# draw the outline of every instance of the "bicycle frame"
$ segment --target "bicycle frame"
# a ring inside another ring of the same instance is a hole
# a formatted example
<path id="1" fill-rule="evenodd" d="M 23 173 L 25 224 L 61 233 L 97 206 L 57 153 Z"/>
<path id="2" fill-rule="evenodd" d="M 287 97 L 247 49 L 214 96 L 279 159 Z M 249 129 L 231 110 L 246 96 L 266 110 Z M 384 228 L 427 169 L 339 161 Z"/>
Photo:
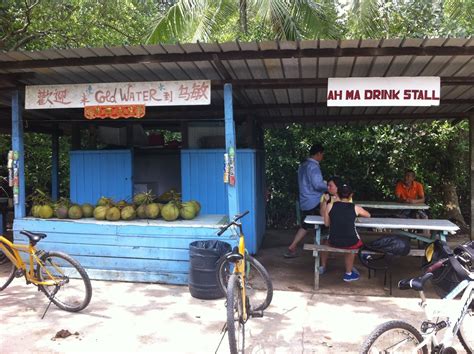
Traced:
<path id="1" fill-rule="evenodd" d="M 16 267 L 24 272 L 27 283 L 32 283 L 36 285 L 41 285 L 48 286 L 57 285 L 62 280 L 56 280 L 55 278 L 44 265 L 39 258 L 37 254 L 39 253 L 34 246 L 30 244 L 26 245 L 13 243 L 3 236 L 0 236 L 0 249 L 13 263 Z M 49 280 L 41 281 L 35 276 L 34 267 L 35 264 L 37 264 L 46 271 L 47 274 L 50 279 Z M 22 252 L 28 254 L 28 263 L 25 263 L 19 253 Z M 5 243 L 12 251 L 11 253 L 4 245 Z"/>
<path id="2" fill-rule="evenodd" d="M 430 311 L 427 308 L 426 298 L 422 290 L 420 293 L 421 300 L 420 305 L 424 310 L 427 319 L 431 322 L 434 317 L 446 317 L 445 324 L 446 322 L 445 332 L 441 341 L 439 342 L 436 336 L 437 329 L 435 327 L 431 329 L 430 333 L 423 332 L 421 333 L 424 339 L 416 348 L 414 352 L 420 349 L 425 345 L 429 348 L 430 345 L 438 346 L 442 343 L 444 347 L 449 347 L 451 346 L 456 335 L 471 303 L 474 299 L 474 279 L 470 280 L 464 280 L 453 289 L 442 301 L 451 301 L 464 290 L 462 297 L 456 305 L 454 309 L 450 309 L 450 306 L 438 306 L 438 308 L 447 309 L 449 310 L 443 312 L 438 310 Z"/>
<path id="3" fill-rule="evenodd" d="M 246 260 L 245 241 L 244 235 L 242 229 L 242 224 L 238 223 L 237 225 L 239 229 L 239 239 L 238 252 L 243 258 L 237 262 L 236 261 L 235 267 L 233 273 L 238 274 L 241 280 L 241 286 L 243 306 L 243 319 L 245 322 L 248 318 L 247 309 L 247 303 L 245 281 L 246 283 L 245 264 Z"/>

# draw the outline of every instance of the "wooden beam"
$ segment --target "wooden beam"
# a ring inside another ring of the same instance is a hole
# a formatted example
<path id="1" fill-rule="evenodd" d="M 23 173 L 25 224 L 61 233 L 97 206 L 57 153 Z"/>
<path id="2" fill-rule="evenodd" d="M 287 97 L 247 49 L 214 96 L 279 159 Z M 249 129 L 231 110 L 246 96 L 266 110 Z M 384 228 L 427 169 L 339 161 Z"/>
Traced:
<path id="1" fill-rule="evenodd" d="M 58 67 L 85 66 L 154 63 L 176 62 L 213 61 L 216 56 L 220 60 L 241 60 L 264 59 L 297 58 L 338 57 L 362 57 L 399 56 L 474 56 L 474 46 L 436 46 L 420 47 L 415 47 L 349 48 L 307 48 L 285 49 L 255 50 L 242 50 L 222 52 L 214 51 L 191 53 L 170 53 L 139 55 L 130 54 L 76 58 L 40 59 L 2 62 L 2 70 L 19 70 Z"/>

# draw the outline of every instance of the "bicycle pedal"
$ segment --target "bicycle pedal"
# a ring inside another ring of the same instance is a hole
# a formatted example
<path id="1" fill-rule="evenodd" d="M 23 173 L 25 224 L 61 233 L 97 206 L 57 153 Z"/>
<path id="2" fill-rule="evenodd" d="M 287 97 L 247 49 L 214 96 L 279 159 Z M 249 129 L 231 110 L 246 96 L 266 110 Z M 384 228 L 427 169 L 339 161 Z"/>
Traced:
<path id="1" fill-rule="evenodd" d="M 19 278 L 23 276 L 24 275 L 24 271 L 20 269 L 17 269 L 14 276 L 16 277 L 14 278 Z"/>
<path id="2" fill-rule="evenodd" d="M 260 311 L 253 311 L 250 313 L 252 317 L 257 318 L 262 318 L 263 316 L 263 310 L 258 310 Z"/>

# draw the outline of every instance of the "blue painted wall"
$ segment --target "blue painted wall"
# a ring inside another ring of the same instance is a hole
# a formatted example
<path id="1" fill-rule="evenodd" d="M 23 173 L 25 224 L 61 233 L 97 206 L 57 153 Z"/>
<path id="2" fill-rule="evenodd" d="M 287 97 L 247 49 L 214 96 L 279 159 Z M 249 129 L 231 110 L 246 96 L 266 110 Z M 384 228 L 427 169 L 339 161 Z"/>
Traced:
<path id="1" fill-rule="evenodd" d="M 73 202 L 81 204 L 86 203 L 96 204 L 97 200 L 102 196 L 110 197 L 116 201 L 123 200 L 131 200 L 133 193 L 133 186 L 132 169 L 133 163 L 131 150 L 96 150 L 92 151 L 70 151 L 70 195 Z"/>
<path id="2" fill-rule="evenodd" d="M 217 239 L 236 246 L 238 238 L 228 229 L 221 238 L 216 235 L 221 222 L 200 227 L 189 227 L 169 225 L 155 225 L 146 221 L 136 222 L 101 222 L 88 219 L 79 221 L 55 220 L 44 220 L 32 218 L 24 218 L 14 220 L 14 236 L 17 243 L 28 243 L 27 238 L 19 233 L 20 229 L 46 233 L 47 237 L 38 244 L 38 248 L 46 250 L 64 251 L 79 261 L 92 279 L 133 281 L 144 282 L 158 282 L 170 284 L 188 284 L 189 265 L 189 245 L 192 241 Z M 213 217 L 222 221 L 223 216 L 219 217 Z"/>
<path id="3" fill-rule="evenodd" d="M 228 214 L 227 187 L 223 182 L 224 149 L 194 149 L 181 151 L 181 166 L 182 194 L 183 200 L 197 199 L 202 205 L 201 213 L 220 214 Z M 261 244 L 265 230 L 265 203 L 264 164 L 263 152 L 251 149 L 238 149 L 236 158 L 238 175 L 240 212 L 249 210 L 250 214 L 243 219 L 244 232 L 246 236 L 246 246 L 250 253 L 255 254 Z"/>

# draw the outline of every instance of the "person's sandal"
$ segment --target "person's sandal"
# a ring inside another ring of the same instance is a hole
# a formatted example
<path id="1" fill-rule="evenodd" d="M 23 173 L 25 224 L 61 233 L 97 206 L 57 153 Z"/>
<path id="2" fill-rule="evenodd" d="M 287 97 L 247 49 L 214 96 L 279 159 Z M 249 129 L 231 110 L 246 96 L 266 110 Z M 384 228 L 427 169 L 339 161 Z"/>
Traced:
<path id="1" fill-rule="evenodd" d="M 295 251 L 294 251 L 288 250 L 283 254 L 284 258 L 293 258 L 298 257 L 298 255 L 295 249 Z"/>

